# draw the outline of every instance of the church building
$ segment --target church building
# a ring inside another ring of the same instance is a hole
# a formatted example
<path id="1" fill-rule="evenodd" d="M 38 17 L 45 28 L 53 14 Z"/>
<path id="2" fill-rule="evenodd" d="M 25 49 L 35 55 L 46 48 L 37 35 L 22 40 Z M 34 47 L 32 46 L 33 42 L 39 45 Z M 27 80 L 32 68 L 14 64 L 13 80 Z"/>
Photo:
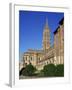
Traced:
<path id="1" fill-rule="evenodd" d="M 58 28 L 54 31 L 54 42 L 53 46 L 51 46 L 50 41 L 50 30 L 48 25 L 48 21 L 46 17 L 46 21 L 43 32 L 42 47 L 42 49 L 41 50 L 29 49 L 28 48 L 27 52 L 24 52 L 23 59 L 23 67 L 24 67 L 29 64 L 31 64 L 39 70 L 43 69 L 44 66 L 48 64 L 56 64 L 54 65 L 60 64 L 64 64 L 64 19 L 63 17 L 59 23 L 59 24 Z"/>

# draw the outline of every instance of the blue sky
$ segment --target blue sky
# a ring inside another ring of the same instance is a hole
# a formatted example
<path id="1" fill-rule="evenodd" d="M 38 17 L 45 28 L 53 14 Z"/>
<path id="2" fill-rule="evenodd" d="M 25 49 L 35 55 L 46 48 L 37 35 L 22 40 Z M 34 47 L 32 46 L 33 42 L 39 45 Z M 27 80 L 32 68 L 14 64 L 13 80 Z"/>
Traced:
<path id="1" fill-rule="evenodd" d="M 34 49 L 41 49 L 42 47 L 42 40 L 44 27 L 46 22 L 46 17 L 48 20 L 48 24 L 51 34 L 50 32 L 51 42 L 50 40 L 52 46 L 53 44 L 54 39 L 53 36 L 53 32 L 55 31 L 59 24 L 57 23 L 64 17 L 64 13 L 49 12 L 44 12 L 30 11 L 19 11 L 19 47 L 20 53 L 26 52 L 27 50 L 31 48 Z"/>

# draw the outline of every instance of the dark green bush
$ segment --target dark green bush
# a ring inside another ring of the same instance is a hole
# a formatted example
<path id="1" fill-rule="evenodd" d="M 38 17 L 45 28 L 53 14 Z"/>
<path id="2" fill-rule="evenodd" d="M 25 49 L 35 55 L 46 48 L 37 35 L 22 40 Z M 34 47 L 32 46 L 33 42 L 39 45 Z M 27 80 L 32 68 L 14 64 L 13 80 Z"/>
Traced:
<path id="1" fill-rule="evenodd" d="M 52 76 L 55 76 L 55 72 L 56 68 L 54 64 L 47 64 L 49 65 L 45 65 L 43 70 L 44 74 L 44 76 L 50 76 L 48 77 Z"/>
<path id="2" fill-rule="evenodd" d="M 21 75 L 27 76 L 31 76 L 44 77 L 59 77 L 64 76 L 64 65 L 62 64 L 60 64 L 56 66 L 53 64 L 49 64 L 44 66 L 43 70 L 42 70 L 38 72 L 35 67 L 31 64 L 28 65 L 24 68 L 21 69 L 19 73 Z M 37 73 L 36 74 L 36 72 L 37 72 Z"/>
<path id="3" fill-rule="evenodd" d="M 64 65 L 62 64 L 60 64 L 56 66 L 55 76 L 64 76 Z"/>
<path id="4" fill-rule="evenodd" d="M 47 77 L 47 76 L 50 77 L 60 77 L 64 76 L 64 65 L 62 64 L 60 64 L 56 66 L 53 64 L 47 64 L 49 65 L 45 65 L 42 71 L 42 77 L 43 75 Z M 40 74 L 41 76 L 41 73 Z"/>
<path id="5" fill-rule="evenodd" d="M 23 72 L 25 68 L 23 68 L 19 71 L 19 75 L 22 75 L 22 71 Z"/>
<path id="6" fill-rule="evenodd" d="M 26 66 L 24 70 L 23 68 L 22 75 L 27 76 L 31 76 L 35 74 L 33 73 L 37 70 L 36 69 L 32 64 L 30 64 Z"/>

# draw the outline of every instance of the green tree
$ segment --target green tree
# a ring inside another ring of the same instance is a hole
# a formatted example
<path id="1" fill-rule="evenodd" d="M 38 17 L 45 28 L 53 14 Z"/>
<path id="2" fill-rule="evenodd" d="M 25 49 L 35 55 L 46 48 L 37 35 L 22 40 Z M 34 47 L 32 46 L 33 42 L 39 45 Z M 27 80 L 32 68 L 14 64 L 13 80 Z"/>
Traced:
<path id="1" fill-rule="evenodd" d="M 22 72 L 22 75 L 26 76 L 30 76 L 34 75 L 34 74 L 36 70 L 36 68 L 31 64 L 29 64 L 29 66 L 28 64 Z"/>
<path id="2" fill-rule="evenodd" d="M 23 68 L 19 71 L 19 75 L 22 75 L 22 71 L 23 72 L 25 68 Z"/>
<path id="3" fill-rule="evenodd" d="M 45 76 L 49 76 L 50 77 L 55 76 L 55 72 L 56 68 L 54 64 L 47 64 L 49 65 L 45 65 L 43 69 L 44 75 Z"/>
<path id="4" fill-rule="evenodd" d="M 64 65 L 62 64 L 60 64 L 56 66 L 55 76 L 64 76 Z"/>

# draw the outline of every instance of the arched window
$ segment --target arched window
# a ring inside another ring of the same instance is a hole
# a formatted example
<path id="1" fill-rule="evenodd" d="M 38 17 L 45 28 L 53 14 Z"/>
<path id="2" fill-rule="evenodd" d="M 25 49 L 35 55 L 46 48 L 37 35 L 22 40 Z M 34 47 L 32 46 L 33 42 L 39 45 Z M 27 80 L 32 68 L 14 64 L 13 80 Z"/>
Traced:
<path id="1" fill-rule="evenodd" d="M 40 61 L 40 56 L 39 59 Z"/>
<path id="2" fill-rule="evenodd" d="M 32 56 L 31 55 L 30 60 L 32 60 Z"/>
<path id="3" fill-rule="evenodd" d="M 41 57 L 39 57 L 38 59 L 40 62 L 41 58 Z"/>
<path id="4" fill-rule="evenodd" d="M 48 60 L 47 63 L 48 65 Z"/>
<path id="5" fill-rule="evenodd" d="M 27 59 L 27 55 L 25 59 L 26 61 Z"/>

